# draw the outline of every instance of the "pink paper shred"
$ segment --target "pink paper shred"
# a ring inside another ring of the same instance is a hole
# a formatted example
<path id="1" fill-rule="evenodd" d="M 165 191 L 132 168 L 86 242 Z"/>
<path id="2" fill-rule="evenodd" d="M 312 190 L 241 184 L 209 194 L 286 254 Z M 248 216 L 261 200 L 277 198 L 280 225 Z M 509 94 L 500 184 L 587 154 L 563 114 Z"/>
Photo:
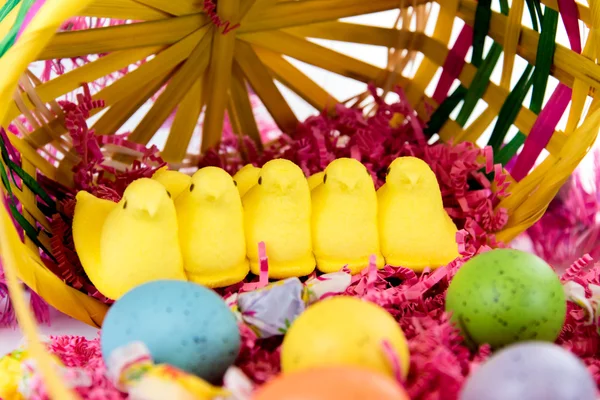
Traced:
<path id="1" fill-rule="evenodd" d="M 564 270 L 584 254 L 590 254 L 595 260 L 600 260 L 600 147 L 591 154 L 593 161 L 592 168 L 582 166 L 576 170 L 569 180 L 549 206 L 544 216 L 525 233 L 524 237 L 530 240 L 534 251 L 560 271 Z"/>
<path id="2" fill-rule="evenodd" d="M 491 149 L 480 149 L 469 143 L 427 145 L 423 132 L 423 123 L 403 99 L 403 91 L 397 90 L 401 101 L 388 105 L 374 95 L 377 109 L 373 116 L 365 117 L 361 111 L 338 105 L 335 117 L 322 114 L 308 119 L 300 124 L 294 136 L 283 135 L 267 144 L 262 152 L 247 138 L 225 137 L 220 146 L 209 151 L 200 161 L 200 166 L 213 165 L 220 166 L 233 173 L 246 163 L 261 165 L 273 158 L 287 158 L 298 164 L 308 175 L 321 170 L 330 161 L 339 157 L 354 157 L 367 166 L 378 187 L 383 183 L 387 166 L 395 157 L 409 155 L 423 158 L 431 167 L 438 178 L 446 210 L 460 228 L 457 237 L 461 257 L 447 265 L 418 275 L 412 270 L 387 266 L 380 270 L 373 265 L 353 277 L 350 286 L 345 293 L 377 304 L 384 308 L 397 320 L 407 339 L 411 356 L 409 374 L 404 384 L 411 398 L 427 400 L 456 399 L 465 380 L 472 371 L 491 354 L 489 345 L 472 352 L 466 345 L 458 332 L 450 323 L 444 308 L 445 293 L 451 279 L 463 263 L 475 255 L 503 245 L 495 240 L 494 233 L 507 223 L 506 211 L 495 207 L 501 198 L 507 195 L 507 179 L 499 165 L 493 165 Z M 65 336 L 53 338 L 50 347 L 67 365 L 80 367 L 92 374 L 93 387 L 77 389 L 84 399 L 119 399 L 124 397 L 106 379 L 97 339 L 89 341 L 80 337 Z M 93 136 L 76 116 L 90 106 L 85 93 L 78 107 L 72 108 L 74 126 L 69 130 L 87 155 L 77 180 L 78 187 L 87 187 L 108 198 L 118 199 L 128 178 L 153 171 L 152 167 L 136 166 L 124 176 L 123 181 L 104 179 L 101 174 L 105 171 L 94 143 L 88 140 Z M 279 373 L 281 337 L 259 339 L 249 327 L 240 324 L 242 347 L 236 363 L 255 383 L 262 384 Z M 569 302 L 569 313 L 558 343 L 582 358 L 600 384 L 600 370 L 596 355 L 600 351 L 597 327 L 588 325 L 585 310 Z M 583 258 L 562 275 L 564 280 L 572 280 L 587 288 L 590 283 L 600 284 L 600 266 L 592 266 L 589 258 Z M 224 295 L 245 291 L 248 281 L 218 291 Z M 73 205 L 72 196 L 63 202 L 61 217 L 71 215 Z M 265 249 L 261 248 L 261 271 L 269 271 Z M 404 116 L 399 126 L 389 124 L 396 114 Z M 490 182 L 482 171 L 495 171 L 494 181 Z M 47 397 L 41 385 L 38 389 L 39 400 Z M 254 285 L 261 286 L 266 283 L 262 275 Z M 72 241 L 61 241 L 68 250 Z M 135 168 L 144 172 L 134 173 Z"/>
<path id="3" fill-rule="evenodd" d="M 51 217 L 52 235 L 50 241 L 55 262 L 47 257 L 43 260 L 49 269 L 71 286 L 106 303 L 112 302 L 97 291 L 85 274 L 74 248 L 71 227 L 75 204 L 74 194 L 80 190 L 86 190 L 100 198 L 113 201 L 119 201 L 125 189 L 132 181 L 144 177 L 151 177 L 156 170 L 166 164 L 160 157 L 157 147 L 148 148 L 126 140 L 127 134 L 106 136 L 98 135 L 93 130 L 88 128 L 86 120 L 89 116 L 91 110 L 104 107 L 103 101 L 93 101 L 89 87 L 85 85 L 82 92 L 76 96 L 77 103 L 66 101 L 59 102 L 65 114 L 65 125 L 72 140 L 74 148 L 82 159 L 73 169 L 75 190 L 71 190 L 58 186 L 53 182 L 43 179 L 39 181 L 47 191 L 57 199 L 60 211 Z M 140 159 L 135 161 L 127 171 L 119 171 L 112 167 L 106 165 L 102 148 L 104 144 L 111 144 L 133 150 L 140 155 Z"/>

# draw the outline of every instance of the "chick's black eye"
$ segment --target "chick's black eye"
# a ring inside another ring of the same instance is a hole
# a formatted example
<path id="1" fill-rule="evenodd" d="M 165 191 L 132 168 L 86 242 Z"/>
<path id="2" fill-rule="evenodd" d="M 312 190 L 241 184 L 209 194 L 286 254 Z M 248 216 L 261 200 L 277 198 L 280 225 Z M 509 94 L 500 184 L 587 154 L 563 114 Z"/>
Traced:
<path id="1" fill-rule="evenodd" d="M 127 201 L 125 201 L 123 205 L 123 209 L 126 209 L 127 207 Z"/>
<path id="2" fill-rule="evenodd" d="M 327 179 L 327 174 L 324 174 L 323 181 L 323 183 L 326 183 Z"/>
<path id="3" fill-rule="evenodd" d="M 192 183 L 190 186 L 189 191 L 190 189 L 190 192 L 194 190 L 195 185 Z"/>
<path id="4" fill-rule="evenodd" d="M 172 197 L 170 192 L 167 190 L 166 192 L 169 198 L 171 198 Z"/>
<path id="5" fill-rule="evenodd" d="M 262 177 L 259 177 L 258 182 L 259 185 L 262 185 Z"/>
<path id="6" fill-rule="evenodd" d="M 390 171 L 390 170 L 389 166 L 386 170 L 386 175 L 389 175 Z"/>
<path id="7" fill-rule="evenodd" d="M 238 186 L 237 181 L 233 180 L 234 185 L 237 187 Z"/>

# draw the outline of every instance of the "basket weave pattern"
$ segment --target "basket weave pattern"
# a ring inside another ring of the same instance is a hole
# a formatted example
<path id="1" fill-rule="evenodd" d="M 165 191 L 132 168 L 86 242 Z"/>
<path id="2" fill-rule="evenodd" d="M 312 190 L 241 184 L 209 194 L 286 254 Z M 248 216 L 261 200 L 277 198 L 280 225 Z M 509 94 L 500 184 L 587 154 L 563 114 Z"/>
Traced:
<path id="1" fill-rule="evenodd" d="M 340 101 L 299 70 L 286 56 L 364 83 L 372 83 L 387 92 L 399 84 L 422 120 L 429 120 L 429 134 L 438 134 L 442 141 L 475 141 L 494 123 L 491 144 L 500 163 L 525 142 L 514 168 L 508 196 L 496 207 L 508 209 L 509 223 L 496 237 L 507 242 L 536 222 L 567 178 L 594 143 L 600 123 L 599 103 L 593 94 L 600 85 L 600 68 L 596 63 L 600 47 L 596 46 L 600 24 L 597 0 L 590 1 L 590 7 L 566 0 L 500 1 L 501 12 L 491 11 L 489 1 L 453 0 L 371 0 L 219 0 L 217 5 L 209 0 L 47 0 L 14 44 L 0 59 L 0 126 L 16 125 L 21 135 L 7 134 L 10 141 L 22 157 L 22 170 L 32 178 L 40 174 L 67 186 L 72 185 L 71 169 L 80 161 L 67 134 L 66 120 L 56 100 L 80 89 L 82 82 L 93 82 L 137 63 L 126 73 L 116 73 L 114 82 L 93 94 L 93 99 L 104 101 L 108 109 L 92 126 L 98 134 L 113 135 L 148 99 L 156 99 L 128 139 L 146 145 L 175 110 L 163 156 L 173 168 L 193 167 L 196 157 L 186 151 L 200 115 L 204 115 L 201 152 L 220 143 L 224 113 L 228 114 L 235 133 L 247 135 L 260 144 L 260 136 L 249 99 L 248 85 L 258 95 L 283 133 L 292 133 L 299 122 L 273 80 L 281 82 L 318 110 L 330 110 Z M 52 230 L 29 184 L 19 188 L 11 180 L 3 190 L 12 192 L 23 206 L 22 216 L 32 225 L 39 227 L 39 236 L 20 240 L 7 214 L 3 219 L 0 240 L 8 280 L 19 278 L 57 308 L 88 324 L 99 326 L 107 306 L 66 285 L 40 264 L 39 247 L 47 243 Z M 342 54 L 307 39 L 311 38 L 388 47 L 388 66 L 383 69 Z M 27 68 L 36 60 L 68 59 L 97 54 L 103 55 L 43 83 Z M 339 18 L 397 9 L 401 11 L 394 27 L 386 28 L 343 22 Z M 73 16 L 128 20 L 125 24 L 55 33 Z M 124 168 L 141 154 L 108 152 L 113 167 Z M 516 57 L 524 58 L 530 65 L 516 83 L 511 79 Z M 565 24 L 571 49 L 555 43 L 557 24 Z M 16 7 L 0 23 L 0 36 L 5 36 L 18 16 Z M 561 82 L 542 108 L 549 75 Z M 502 54 L 500 84 L 490 82 L 490 73 Z M 566 130 L 557 132 L 555 125 L 571 101 Z M 431 37 L 424 30 L 433 9 L 440 9 Z M 349 106 L 365 106 L 367 93 L 345 101 Z M 517 127 L 519 134 L 502 149 L 509 126 Z M 469 118 L 477 101 L 483 99 L 487 108 L 474 118 Z M 591 29 L 584 45 L 580 42 L 579 21 Z M 464 23 L 455 45 L 449 46 L 450 32 Z M 533 162 L 543 147 L 549 156 L 532 170 Z M 423 56 L 413 75 L 407 72 L 419 53 Z M 521 25 L 525 13 L 530 12 L 533 29 Z M 496 43 L 486 52 L 482 43 L 487 36 Z M 435 79 L 434 94 L 426 96 L 426 89 Z M 532 87 L 531 101 L 524 105 L 525 94 Z M 468 49 L 472 49 L 471 62 L 464 62 Z M 461 109 L 455 119 L 448 117 L 455 108 Z M 449 91 L 456 80 L 461 84 L 455 91 Z"/>

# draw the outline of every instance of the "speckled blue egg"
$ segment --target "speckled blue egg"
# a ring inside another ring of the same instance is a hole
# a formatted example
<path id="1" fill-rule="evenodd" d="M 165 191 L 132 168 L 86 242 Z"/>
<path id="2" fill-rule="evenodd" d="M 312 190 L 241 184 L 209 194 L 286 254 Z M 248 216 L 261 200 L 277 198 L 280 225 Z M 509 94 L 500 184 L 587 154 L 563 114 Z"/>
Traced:
<path id="1" fill-rule="evenodd" d="M 235 316 L 220 296 L 212 290 L 191 282 L 168 280 L 161 280 L 144 284 L 133 289 L 120 298 L 108 311 L 103 324 L 101 334 L 101 349 L 105 362 L 115 349 L 135 341 L 141 341 L 147 346 L 155 362 L 169 364 L 196 375 L 210 382 L 216 382 L 220 380 L 227 369 L 235 360 L 240 350 L 240 334 Z"/>

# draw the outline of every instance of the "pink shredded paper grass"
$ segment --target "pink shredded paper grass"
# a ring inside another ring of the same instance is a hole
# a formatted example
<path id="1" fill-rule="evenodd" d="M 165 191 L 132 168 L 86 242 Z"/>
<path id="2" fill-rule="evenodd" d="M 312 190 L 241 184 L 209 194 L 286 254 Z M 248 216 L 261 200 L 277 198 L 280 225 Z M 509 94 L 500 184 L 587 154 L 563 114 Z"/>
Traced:
<path id="1" fill-rule="evenodd" d="M 583 166 L 577 169 L 555 199 L 551 203 L 543 217 L 524 234 L 525 238 L 530 240 L 534 251 L 560 271 L 564 270 L 584 254 L 588 254 L 596 260 L 600 259 L 600 147 L 592 153 L 592 168 L 586 168 L 587 176 L 585 176 Z"/>
<path id="2" fill-rule="evenodd" d="M 456 399 L 468 374 L 489 356 L 491 350 L 486 345 L 474 352 L 468 348 L 444 311 L 445 292 L 456 271 L 472 256 L 504 244 L 495 242 L 494 233 L 507 223 L 506 211 L 494 208 L 506 193 L 506 177 L 499 166 L 494 166 L 491 151 L 466 142 L 458 145 L 438 143 L 429 145 L 423 133 L 423 124 L 403 99 L 403 92 L 399 89 L 400 102 L 388 105 L 376 96 L 377 112 L 366 118 L 362 111 L 338 105 L 334 116 L 323 114 L 307 119 L 293 136 L 282 135 L 260 151 L 248 138 L 226 136 L 220 146 L 207 152 L 202 158 L 199 166 L 214 165 L 233 173 L 246 163 L 261 165 L 274 158 L 287 158 L 298 164 L 307 176 L 322 170 L 332 159 L 350 156 L 361 161 L 369 170 L 378 188 L 384 182 L 387 166 L 396 157 L 409 155 L 421 158 L 429 164 L 438 178 L 446 209 L 459 228 L 458 243 L 462 257 L 443 267 L 417 275 L 410 269 L 386 267 L 381 270 L 370 268 L 355 276 L 345 294 L 371 301 L 385 308 L 398 322 L 407 337 L 411 356 L 410 372 L 404 384 L 411 398 L 427 400 Z M 76 103 L 63 103 L 70 135 L 83 160 L 75 169 L 76 188 L 90 190 L 100 197 L 118 200 L 127 184 L 138 177 L 151 175 L 154 170 L 163 164 L 154 149 L 144 150 L 126 141 L 126 136 L 99 137 L 86 127 L 85 118 L 90 109 L 103 104 L 92 102 L 86 90 Z M 120 399 L 126 397 L 115 389 L 106 377 L 99 349 L 99 341 L 70 336 L 52 338 L 50 349 L 68 366 L 82 368 L 90 374 L 93 386 L 76 388 L 82 397 L 88 399 Z M 60 213 L 55 216 L 53 230 L 60 233 L 53 242 L 54 257 L 59 261 L 52 269 L 70 284 L 89 294 L 102 298 L 83 274 L 72 244 L 70 228 L 74 202 L 72 193 L 46 181 L 45 186 L 61 201 Z M 259 339 L 251 329 L 241 323 L 242 347 L 236 363 L 256 384 L 262 384 L 279 373 L 281 337 Z M 568 316 L 558 342 L 582 358 L 600 384 L 600 365 L 596 358 L 600 344 L 596 325 L 590 325 L 584 309 L 569 302 Z M 104 164 L 102 146 L 108 142 L 134 148 L 143 155 L 142 160 L 126 172 L 113 171 Z M 574 265 L 565 272 L 563 279 L 575 281 L 586 288 L 590 297 L 589 284 L 600 284 L 600 268 L 592 266 L 587 259 Z M 265 283 L 263 275 L 219 291 L 224 294 L 242 291 Z M 37 385 L 34 391 L 36 399 L 47 399 L 43 386 Z M 109 171 L 117 178 L 107 178 Z M 488 179 L 493 171 L 493 182 Z"/>

